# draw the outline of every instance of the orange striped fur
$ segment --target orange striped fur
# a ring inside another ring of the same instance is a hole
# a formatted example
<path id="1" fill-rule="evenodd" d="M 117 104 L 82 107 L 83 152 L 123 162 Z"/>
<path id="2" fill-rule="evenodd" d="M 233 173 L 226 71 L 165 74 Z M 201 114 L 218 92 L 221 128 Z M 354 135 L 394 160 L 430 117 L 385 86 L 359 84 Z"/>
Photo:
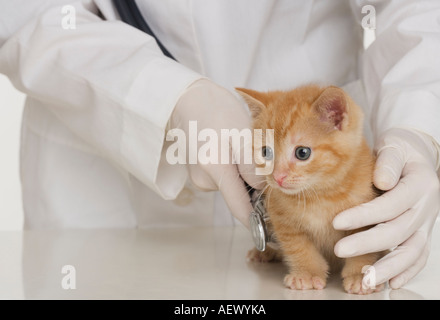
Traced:
<path id="1" fill-rule="evenodd" d="M 370 293 L 374 290 L 362 288 L 362 268 L 366 265 L 373 265 L 380 255 L 375 253 L 346 259 L 337 258 L 333 252 L 336 242 L 351 233 L 335 230 L 332 225 L 333 218 L 342 211 L 373 199 L 376 195 L 372 183 L 374 158 L 363 136 L 363 112 L 342 89 L 335 87 L 321 87 L 314 85 L 308 85 L 289 91 L 259 92 L 247 89 L 237 88 L 237 90 L 248 104 L 254 119 L 253 125 L 254 129 L 275 129 L 274 162 L 273 174 L 267 176 L 266 198 L 265 202 L 273 230 L 278 240 L 283 260 L 289 265 L 289 273 L 284 280 L 285 285 L 292 289 L 321 289 L 325 287 L 329 272 L 342 269 L 343 287 L 347 292 L 361 294 Z M 252 260 L 265 261 L 273 260 L 281 255 L 269 247 L 265 252 L 251 250 L 248 257 Z M 298 146 L 311 148 L 311 157 L 306 160 L 300 160 L 295 157 L 295 151 Z M 285 177 L 280 186 L 274 177 Z M 376 291 L 381 290 L 384 286 L 377 286 Z"/>

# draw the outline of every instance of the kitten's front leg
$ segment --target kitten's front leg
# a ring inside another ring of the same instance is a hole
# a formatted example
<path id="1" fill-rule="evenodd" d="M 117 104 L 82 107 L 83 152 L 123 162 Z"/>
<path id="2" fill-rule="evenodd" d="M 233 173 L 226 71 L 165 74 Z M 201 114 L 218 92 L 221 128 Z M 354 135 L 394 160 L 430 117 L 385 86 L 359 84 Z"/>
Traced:
<path id="1" fill-rule="evenodd" d="M 377 261 L 379 254 L 375 253 L 371 253 L 363 255 L 349 258 L 345 259 L 345 264 L 342 270 L 343 286 L 345 291 L 349 293 L 356 294 L 368 294 L 381 291 L 384 289 L 384 284 L 379 285 L 372 288 L 368 288 L 362 285 L 363 278 L 364 274 L 362 272 L 364 267 L 373 265 Z"/>
<path id="2" fill-rule="evenodd" d="M 295 234 L 288 233 L 277 235 L 283 250 L 285 260 L 288 264 L 290 272 L 284 279 L 284 283 L 288 288 L 297 290 L 312 289 L 322 289 L 326 286 L 326 282 L 328 270 L 328 265 L 326 261 L 315 246 L 305 234 Z"/>
<path id="3" fill-rule="evenodd" d="M 251 262 L 277 262 L 282 260 L 282 256 L 280 252 L 276 249 L 271 247 L 268 244 L 265 251 L 260 251 L 255 248 L 251 249 L 248 253 L 247 256 L 247 260 Z"/>

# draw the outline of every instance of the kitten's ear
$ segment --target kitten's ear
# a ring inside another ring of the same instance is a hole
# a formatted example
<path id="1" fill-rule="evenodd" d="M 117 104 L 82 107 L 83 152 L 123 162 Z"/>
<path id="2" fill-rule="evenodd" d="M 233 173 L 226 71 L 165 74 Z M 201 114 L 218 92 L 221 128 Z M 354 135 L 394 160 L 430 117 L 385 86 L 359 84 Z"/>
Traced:
<path id="1" fill-rule="evenodd" d="M 251 112 L 253 118 L 255 118 L 267 107 L 265 106 L 266 100 L 266 95 L 263 93 L 249 89 L 241 88 L 236 88 L 234 89 L 238 92 L 248 105 L 249 109 Z"/>
<path id="2" fill-rule="evenodd" d="M 328 124 L 333 128 L 338 130 L 342 130 L 345 126 L 348 120 L 348 109 L 347 111 L 348 104 L 346 96 L 343 90 L 337 87 L 332 86 L 325 89 L 313 104 L 313 106 L 320 116 L 320 120 Z"/>

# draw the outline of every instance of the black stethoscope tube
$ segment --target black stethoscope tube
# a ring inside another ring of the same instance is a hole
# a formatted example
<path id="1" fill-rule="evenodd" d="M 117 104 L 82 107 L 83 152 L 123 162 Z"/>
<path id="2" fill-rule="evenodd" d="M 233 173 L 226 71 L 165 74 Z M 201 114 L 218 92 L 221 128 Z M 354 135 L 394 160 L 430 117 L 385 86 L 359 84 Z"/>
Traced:
<path id="1" fill-rule="evenodd" d="M 164 55 L 174 60 L 176 60 L 167 49 L 166 49 L 153 32 L 143 17 L 135 1 L 136 0 L 113 0 L 113 3 L 118 12 L 120 16 L 122 21 L 146 33 L 155 38 L 157 43 Z"/>

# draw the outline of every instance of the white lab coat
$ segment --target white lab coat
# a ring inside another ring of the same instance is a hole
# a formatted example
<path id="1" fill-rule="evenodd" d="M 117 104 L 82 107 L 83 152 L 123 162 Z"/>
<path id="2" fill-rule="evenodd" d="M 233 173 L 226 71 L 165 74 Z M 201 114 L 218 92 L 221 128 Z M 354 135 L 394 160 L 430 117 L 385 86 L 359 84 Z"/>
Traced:
<path id="1" fill-rule="evenodd" d="M 206 77 L 231 90 L 236 86 L 259 90 L 288 89 L 308 82 L 341 85 L 360 79 L 368 101 L 363 105 L 375 137 L 391 127 L 405 127 L 418 129 L 432 136 L 435 141 L 440 141 L 440 24 L 440 1 L 368 1 L 376 8 L 376 40 L 364 53 L 362 47 L 362 7 L 365 1 L 291 0 L 138 0 L 138 4 L 148 23 L 165 46 L 177 59 L 179 63 L 164 57 L 151 37 L 119 21 L 110 0 L 80 1 L 56 0 L 0 0 L 0 72 L 6 74 L 17 88 L 28 95 L 23 118 L 21 154 L 21 170 L 26 228 L 86 227 L 141 227 L 199 225 L 232 223 L 233 219 L 218 194 L 198 192 L 189 185 L 185 166 L 169 166 L 162 156 L 167 122 L 177 101 L 188 86 L 201 77 Z M 76 10 L 76 29 L 64 29 L 62 6 L 72 4 Z"/>

